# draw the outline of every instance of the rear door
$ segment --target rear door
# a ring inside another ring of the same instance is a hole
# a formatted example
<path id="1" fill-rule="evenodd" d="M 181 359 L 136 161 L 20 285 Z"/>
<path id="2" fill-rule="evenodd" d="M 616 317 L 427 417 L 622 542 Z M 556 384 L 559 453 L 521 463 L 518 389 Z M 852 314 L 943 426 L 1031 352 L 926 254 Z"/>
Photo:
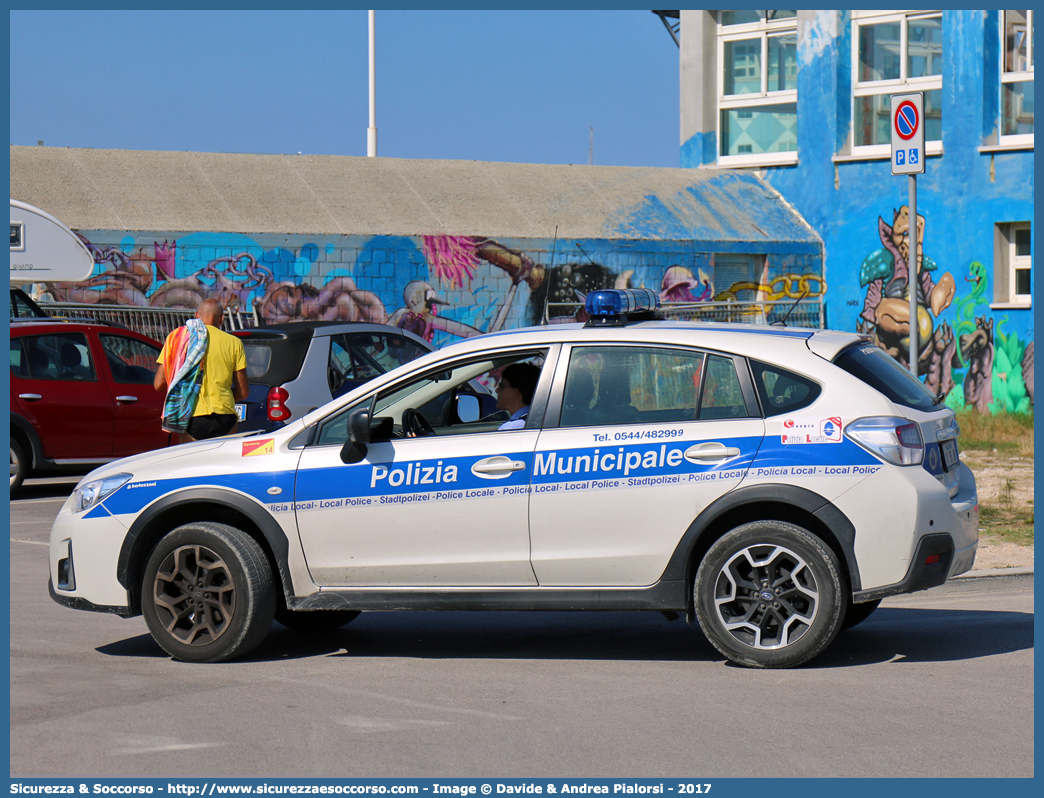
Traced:
<path id="1" fill-rule="evenodd" d="M 762 441 L 765 428 L 744 370 L 729 356 L 687 348 L 619 345 L 572 345 L 561 355 L 568 368 L 556 370 L 552 404 L 535 452 L 530 503 L 532 564 L 541 586 L 640 586 L 652 584 L 660 577 L 687 527 L 707 505 L 740 484 Z M 560 397 L 559 425 L 553 427 L 556 398 Z"/>
<path id="2" fill-rule="evenodd" d="M 46 458 L 57 461 L 99 460 L 113 457 L 114 401 L 105 382 L 100 378 L 97 360 L 84 332 L 56 332 L 11 337 L 11 384 L 14 403 L 25 417 L 32 421 L 40 437 Z"/>
<path id="3" fill-rule="evenodd" d="M 97 337 L 98 361 L 105 361 L 104 369 L 109 380 L 107 384 L 114 406 L 115 435 L 113 445 L 113 457 L 123 457 L 167 446 L 171 435 L 161 429 L 161 419 L 165 393 L 154 390 L 153 383 L 160 348 L 139 339 L 115 332 L 99 332 Z"/>

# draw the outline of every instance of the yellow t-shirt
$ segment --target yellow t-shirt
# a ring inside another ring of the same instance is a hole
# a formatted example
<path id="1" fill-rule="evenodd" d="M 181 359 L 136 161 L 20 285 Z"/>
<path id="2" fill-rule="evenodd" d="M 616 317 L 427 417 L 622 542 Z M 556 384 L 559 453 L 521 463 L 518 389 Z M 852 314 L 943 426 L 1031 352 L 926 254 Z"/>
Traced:
<path id="1" fill-rule="evenodd" d="M 206 353 L 204 357 L 204 375 L 198 400 L 193 417 L 214 414 L 235 414 L 235 403 L 232 391 L 233 373 L 246 368 L 245 350 L 240 339 L 208 324 L 207 327 L 208 336 Z M 164 363 L 169 342 L 169 337 L 157 362 Z"/>

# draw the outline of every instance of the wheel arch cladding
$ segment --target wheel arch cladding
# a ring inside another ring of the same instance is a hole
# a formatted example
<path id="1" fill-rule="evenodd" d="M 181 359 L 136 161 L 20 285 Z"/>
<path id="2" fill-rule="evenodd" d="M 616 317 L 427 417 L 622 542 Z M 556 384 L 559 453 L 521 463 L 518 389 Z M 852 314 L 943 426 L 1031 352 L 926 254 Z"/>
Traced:
<path id="1" fill-rule="evenodd" d="M 145 564 L 156 544 L 169 532 L 186 523 L 211 521 L 234 527 L 253 537 L 263 549 L 274 574 L 278 575 L 283 595 L 290 595 L 292 584 L 287 564 L 289 543 L 281 527 L 252 499 L 235 493 L 215 488 L 197 488 L 178 492 L 161 498 L 141 512 L 130 526 L 121 549 L 117 569 L 117 579 L 128 590 L 132 614 L 141 614 L 141 580 Z"/>
<path id="2" fill-rule="evenodd" d="M 803 527 L 829 545 L 840 561 L 851 591 L 861 590 L 861 584 L 854 548 L 855 528 L 851 521 L 834 505 L 815 492 L 792 485 L 768 483 L 740 487 L 720 497 L 705 508 L 688 527 L 674 553 L 662 578 L 680 580 L 691 585 L 700 563 L 714 542 L 733 529 L 748 522 L 760 520 L 775 520 L 788 522 Z"/>

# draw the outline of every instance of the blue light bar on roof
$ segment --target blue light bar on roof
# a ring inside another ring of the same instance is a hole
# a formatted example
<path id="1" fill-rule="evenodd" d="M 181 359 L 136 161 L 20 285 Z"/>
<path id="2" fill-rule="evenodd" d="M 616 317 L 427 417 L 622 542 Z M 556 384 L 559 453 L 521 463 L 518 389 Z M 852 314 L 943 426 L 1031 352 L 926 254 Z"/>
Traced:
<path id="1" fill-rule="evenodd" d="M 659 295 L 647 288 L 638 288 L 634 289 L 604 289 L 592 291 L 586 296 L 585 309 L 588 315 L 592 317 L 603 317 L 624 316 L 629 314 L 656 311 L 660 306 L 660 300 Z"/>

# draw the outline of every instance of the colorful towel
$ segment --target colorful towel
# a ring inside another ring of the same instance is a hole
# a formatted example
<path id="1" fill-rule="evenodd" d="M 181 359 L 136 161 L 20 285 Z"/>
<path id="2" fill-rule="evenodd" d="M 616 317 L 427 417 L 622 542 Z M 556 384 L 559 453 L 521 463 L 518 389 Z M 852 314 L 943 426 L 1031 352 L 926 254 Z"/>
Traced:
<path id="1" fill-rule="evenodd" d="M 199 398 L 204 369 L 203 365 L 207 344 L 207 331 L 205 323 L 198 319 L 189 319 L 186 324 L 173 332 L 168 340 L 164 366 L 168 389 L 163 409 L 162 430 L 178 434 L 186 432 Z"/>

